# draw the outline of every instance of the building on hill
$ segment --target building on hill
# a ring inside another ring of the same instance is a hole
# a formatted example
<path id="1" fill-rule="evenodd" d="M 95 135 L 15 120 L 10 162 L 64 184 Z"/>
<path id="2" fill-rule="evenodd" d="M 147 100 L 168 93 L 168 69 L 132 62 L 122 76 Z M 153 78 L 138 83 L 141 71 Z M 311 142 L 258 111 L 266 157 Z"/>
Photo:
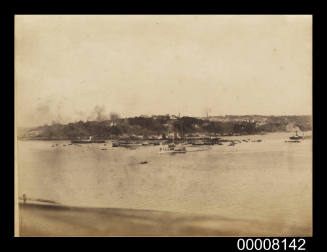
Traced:
<path id="1" fill-rule="evenodd" d="M 179 118 L 178 116 L 174 115 L 170 115 L 170 119 L 173 120 L 175 120 Z"/>

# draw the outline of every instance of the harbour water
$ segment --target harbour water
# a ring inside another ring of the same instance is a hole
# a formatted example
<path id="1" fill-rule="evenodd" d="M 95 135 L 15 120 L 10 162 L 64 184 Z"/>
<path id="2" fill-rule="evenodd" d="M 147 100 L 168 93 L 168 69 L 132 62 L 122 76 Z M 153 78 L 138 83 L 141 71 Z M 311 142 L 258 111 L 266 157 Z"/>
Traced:
<path id="1" fill-rule="evenodd" d="M 106 207 L 158 210 L 222 216 L 233 219 L 255 220 L 261 222 L 279 224 L 282 229 L 294 226 L 304 230 L 311 230 L 312 220 L 312 141 L 310 137 L 298 143 L 286 143 L 290 133 L 274 133 L 263 135 L 225 137 L 235 139 L 252 139 L 247 142 L 242 142 L 232 146 L 227 144 L 211 146 L 209 150 L 176 154 L 159 154 L 159 146 L 143 146 L 133 149 L 112 146 L 109 140 L 106 145 L 100 144 L 69 145 L 69 141 L 17 141 L 18 195 L 26 194 L 28 198 L 52 200 L 69 206 Z M 263 142 L 253 142 L 259 139 Z"/>

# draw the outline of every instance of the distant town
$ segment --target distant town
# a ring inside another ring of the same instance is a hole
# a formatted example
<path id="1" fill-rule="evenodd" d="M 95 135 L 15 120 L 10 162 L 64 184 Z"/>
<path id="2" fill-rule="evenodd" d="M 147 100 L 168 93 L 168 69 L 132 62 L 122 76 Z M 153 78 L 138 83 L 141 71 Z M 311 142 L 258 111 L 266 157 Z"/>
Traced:
<path id="1" fill-rule="evenodd" d="M 66 124 L 54 123 L 31 128 L 23 128 L 21 127 L 17 129 L 17 135 L 19 139 L 52 140 L 61 140 L 84 139 L 91 136 L 95 139 L 115 139 L 124 138 L 147 139 L 161 139 L 211 136 L 244 135 L 259 134 L 273 132 L 283 132 L 306 131 L 312 130 L 312 117 L 307 115 L 295 116 L 274 116 L 252 115 L 230 115 L 220 116 L 194 117 L 175 115 L 153 115 L 151 116 L 143 115 L 136 117 L 120 118 L 118 114 L 112 113 L 107 120 L 81 121 Z"/>

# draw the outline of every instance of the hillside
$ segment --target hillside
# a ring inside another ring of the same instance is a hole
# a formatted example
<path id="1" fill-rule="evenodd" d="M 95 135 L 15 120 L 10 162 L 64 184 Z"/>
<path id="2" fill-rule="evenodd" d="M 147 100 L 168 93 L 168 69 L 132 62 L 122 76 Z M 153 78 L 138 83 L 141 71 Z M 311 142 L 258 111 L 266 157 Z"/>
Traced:
<path id="1" fill-rule="evenodd" d="M 18 130 L 18 138 L 54 140 L 55 139 L 69 139 L 82 138 L 90 136 L 107 139 L 123 136 L 141 136 L 145 138 L 152 137 L 165 139 L 170 134 L 174 133 L 180 136 L 191 136 L 199 134 L 205 135 L 212 134 L 218 135 L 235 134 L 254 134 L 271 132 L 292 131 L 298 130 L 303 131 L 312 130 L 312 116 L 261 116 L 257 115 L 239 116 L 227 116 L 202 118 L 188 117 L 172 117 L 166 115 L 164 116 L 154 116 L 148 117 L 144 116 L 127 118 L 117 118 L 113 120 L 77 122 L 73 123 L 45 125 L 33 128 Z"/>

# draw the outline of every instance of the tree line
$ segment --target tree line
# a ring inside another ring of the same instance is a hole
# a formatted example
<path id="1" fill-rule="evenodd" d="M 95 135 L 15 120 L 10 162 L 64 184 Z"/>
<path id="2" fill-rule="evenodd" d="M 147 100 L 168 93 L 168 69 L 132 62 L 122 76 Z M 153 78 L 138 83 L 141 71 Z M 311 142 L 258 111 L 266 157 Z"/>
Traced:
<path id="1" fill-rule="evenodd" d="M 303 131 L 310 130 L 312 124 L 310 116 L 296 116 L 264 117 L 266 120 L 258 121 L 249 120 L 233 121 L 213 121 L 209 119 L 201 119 L 193 117 L 181 117 L 176 119 L 172 119 L 168 116 L 144 117 L 119 118 L 118 116 L 109 120 L 101 121 L 81 121 L 73 123 L 45 125 L 32 129 L 24 133 L 23 137 L 27 137 L 31 135 L 30 133 L 34 131 L 33 138 L 48 139 L 69 139 L 82 138 L 92 136 L 106 139 L 123 135 L 161 136 L 166 136 L 171 131 L 183 136 L 189 136 L 199 134 L 216 134 L 220 135 L 229 134 L 255 134 L 267 132 L 287 131 L 290 125 Z"/>

